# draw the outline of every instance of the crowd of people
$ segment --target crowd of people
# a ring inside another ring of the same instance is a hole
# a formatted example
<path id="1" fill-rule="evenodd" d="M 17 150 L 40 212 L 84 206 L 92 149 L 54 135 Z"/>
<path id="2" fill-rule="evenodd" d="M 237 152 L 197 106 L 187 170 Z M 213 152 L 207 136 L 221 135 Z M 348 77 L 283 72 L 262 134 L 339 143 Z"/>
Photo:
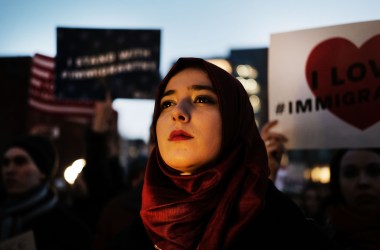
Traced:
<path id="1" fill-rule="evenodd" d="M 113 142 L 115 129 L 109 121 L 112 115 L 110 99 L 98 104 L 94 121 L 85 138 L 87 147 L 87 166 L 78 180 L 86 189 L 68 205 L 57 193 L 53 184 L 59 156 L 51 139 L 42 135 L 26 135 L 9 142 L 0 152 L 1 165 L 0 244 L 32 244 L 37 250 L 74 249 L 104 250 L 141 249 L 183 250 L 199 249 L 253 249 L 262 245 L 267 249 L 301 249 L 374 250 L 380 248 L 380 150 L 372 148 L 346 149 L 336 152 L 330 163 L 331 180 L 327 197 L 321 195 L 318 183 L 308 183 L 300 195 L 300 205 L 275 186 L 278 171 L 285 168 L 282 161 L 288 139 L 284 134 L 272 132 L 278 121 L 269 121 L 259 131 L 248 95 L 239 81 L 226 71 L 200 58 L 179 58 L 159 85 L 157 91 L 151 128 L 151 136 L 147 150 L 128 163 L 127 172 L 119 162 L 119 150 Z"/>

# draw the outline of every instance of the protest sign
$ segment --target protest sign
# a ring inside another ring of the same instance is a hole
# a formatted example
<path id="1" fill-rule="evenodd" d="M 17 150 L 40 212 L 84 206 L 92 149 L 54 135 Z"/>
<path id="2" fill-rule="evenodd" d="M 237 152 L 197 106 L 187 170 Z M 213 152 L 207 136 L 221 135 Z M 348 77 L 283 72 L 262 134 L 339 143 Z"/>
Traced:
<path id="1" fill-rule="evenodd" d="M 103 100 L 107 91 L 111 92 L 113 98 L 154 98 L 156 88 L 160 79 L 159 73 L 160 51 L 160 30 L 128 29 L 94 29 L 57 27 L 57 36 L 56 77 L 55 96 L 60 99 Z"/>
<path id="2" fill-rule="evenodd" d="M 277 131 L 284 133 L 289 137 L 288 149 L 323 149 L 349 147 L 380 147 L 380 141 L 380 79 L 380 21 L 369 21 L 289 32 L 272 34 L 269 52 L 269 75 L 268 79 L 269 107 L 269 120 L 279 120 Z"/>

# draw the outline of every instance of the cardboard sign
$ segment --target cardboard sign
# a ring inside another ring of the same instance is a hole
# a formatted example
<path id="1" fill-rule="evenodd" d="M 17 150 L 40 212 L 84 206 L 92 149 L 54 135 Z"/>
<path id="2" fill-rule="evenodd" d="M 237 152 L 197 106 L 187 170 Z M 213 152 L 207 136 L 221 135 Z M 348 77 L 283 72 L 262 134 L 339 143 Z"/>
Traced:
<path id="1" fill-rule="evenodd" d="M 0 242 L 0 250 L 36 250 L 35 242 L 34 237 L 33 231 L 28 231 L 28 232 L 18 235 L 10 239 Z"/>
<path id="2" fill-rule="evenodd" d="M 305 30 L 275 34 L 271 35 L 271 42 L 269 50 L 269 80 L 268 84 L 269 102 L 269 120 L 279 120 L 276 130 L 289 136 L 288 149 L 321 149 L 365 147 L 380 147 L 380 21 L 371 21 Z"/>
<path id="3" fill-rule="evenodd" d="M 99 29 L 67 28 L 59 27 L 57 30 L 57 51 L 56 62 L 55 95 L 59 99 L 103 100 L 105 96 L 106 91 L 110 91 L 113 98 L 154 98 L 156 87 L 160 80 L 159 70 L 160 54 L 160 30 Z"/>

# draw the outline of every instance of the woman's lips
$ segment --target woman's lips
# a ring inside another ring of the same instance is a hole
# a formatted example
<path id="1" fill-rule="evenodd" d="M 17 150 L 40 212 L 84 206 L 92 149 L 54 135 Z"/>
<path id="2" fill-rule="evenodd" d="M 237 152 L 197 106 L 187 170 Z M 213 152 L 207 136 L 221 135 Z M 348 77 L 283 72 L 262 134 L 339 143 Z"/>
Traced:
<path id="1" fill-rule="evenodd" d="M 192 136 L 186 132 L 182 130 L 175 130 L 171 132 L 169 137 L 169 141 L 173 141 L 188 140 L 193 138 L 193 136 Z"/>

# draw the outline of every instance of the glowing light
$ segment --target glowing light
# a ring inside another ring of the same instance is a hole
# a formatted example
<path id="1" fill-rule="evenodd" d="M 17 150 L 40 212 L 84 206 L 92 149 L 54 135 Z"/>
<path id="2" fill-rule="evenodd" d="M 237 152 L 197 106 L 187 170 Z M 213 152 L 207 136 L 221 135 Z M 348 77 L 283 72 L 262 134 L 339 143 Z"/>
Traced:
<path id="1" fill-rule="evenodd" d="M 251 95 L 249 98 L 251 104 L 255 112 L 259 112 L 259 111 L 261 108 L 261 102 L 259 97 L 255 95 Z"/>
<path id="2" fill-rule="evenodd" d="M 306 179 L 310 179 L 314 182 L 319 182 L 324 184 L 329 183 L 330 179 L 330 170 L 328 166 L 320 165 L 322 166 L 316 166 L 304 172 L 304 177 L 308 178 Z"/>
<path id="3" fill-rule="evenodd" d="M 241 83 L 249 95 L 256 94 L 260 92 L 260 86 L 255 79 L 249 78 L 250 79 L 245 79 L 241 77 L 237 77 L 237 78 Z"/>
<path id="4" fill-rule="evenodd" d="M 238 65 L 236 69 L 237 74 L 242 77 L 247 78 L 251 78 L 256 79 L 258 77 L 258 73 L 257 69 L 249 65 Z"/>
<path id="5" fill-rule="evenodd" d="M 86 163 L 87 162 L 83 159 L 79 159 L 75 161 L 71 165 L 66 168 L 64 172 L 64 179 L 70 184 L 74 184 L 75 181 L 83 169 Z"/>
<path id="6" fill-rule="evenodd" d="M 73 167 L 79 170 L 79 172 L 81 172 L 86 163 L 87 162 L 83 159 L 77 159 L 79 160 L 75 160 L 72 164 Z"/>
<path id="7" fill-rule="evenodd" d="M 231 65 L 227 60 L 223 59 L 211 59 L 207 60 L 207 61 L 223 69 L 229 73 L 232 74 L 232 67 Z"/>

